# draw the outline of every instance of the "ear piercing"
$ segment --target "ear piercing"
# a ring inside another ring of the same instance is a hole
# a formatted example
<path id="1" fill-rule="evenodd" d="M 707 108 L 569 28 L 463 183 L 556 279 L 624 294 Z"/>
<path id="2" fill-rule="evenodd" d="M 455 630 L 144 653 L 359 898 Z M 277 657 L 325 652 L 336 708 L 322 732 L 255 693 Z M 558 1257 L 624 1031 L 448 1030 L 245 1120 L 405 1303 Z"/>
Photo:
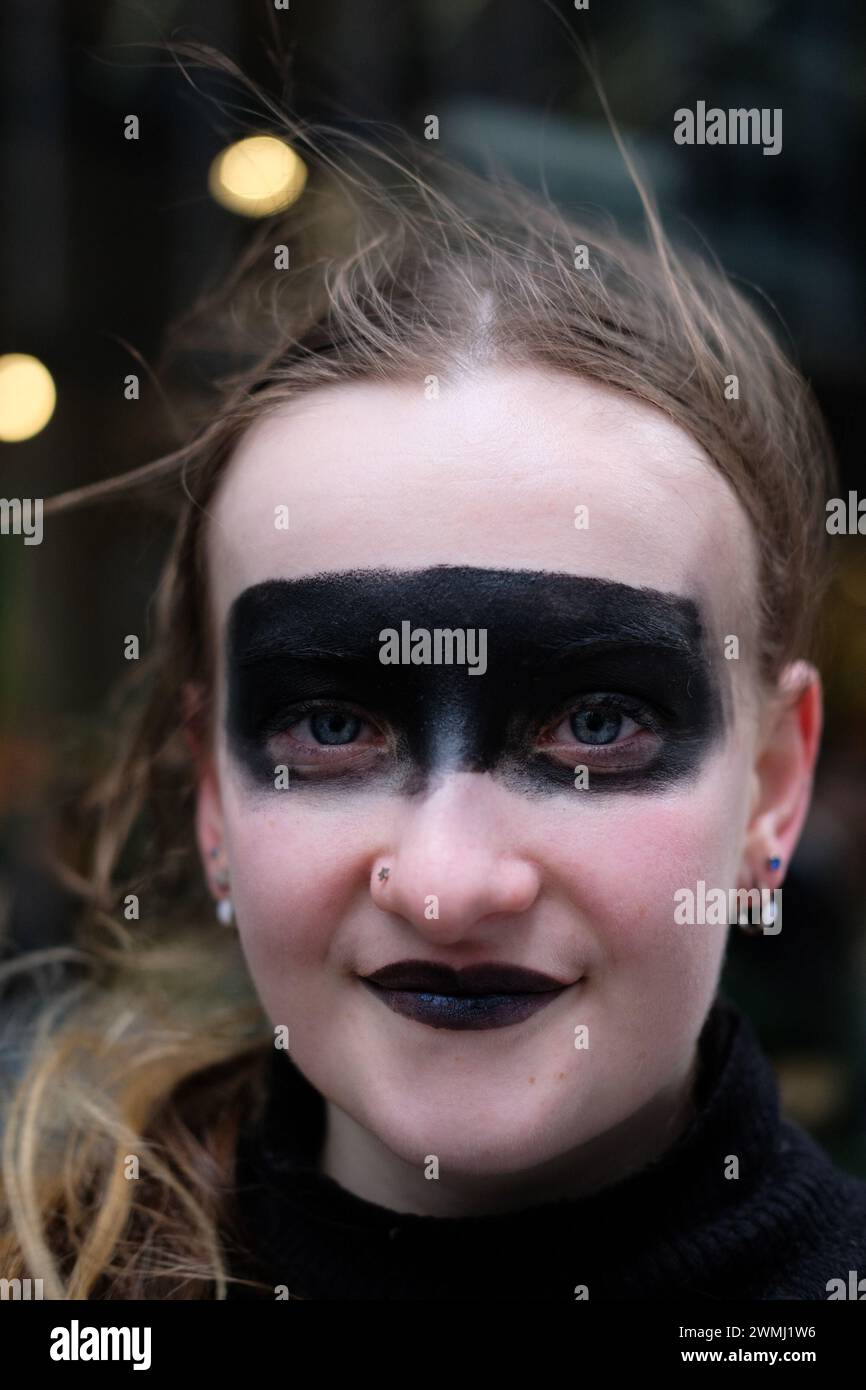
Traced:
<path id="1" fill-rule="evenodd" d="M 761 906 L 761 923 L 755 923 L 750 920 L 750 914 L 748 910 L 740 914 L 738 925 L 746 934 L 754 935 L 761 934 L 764 927 L 770 927 L 775 924 L 777 913 L 777 907 L 775 899 L 775 889 L 769 902 Z M 771 872 L 776 872 L 780 869 L 782 861 L 780 856 L 770 856 L 765 859 L 766 868 Z M 753 885 L 756 890 L 758 885 Z M 763 889 L 759 890 L 763 895 Z"/>
<path id="2" fill-rule="evenodd" d="M 231 927 L 234 922 L 234 911 L 232 899 L 228 895 L 218 898 L 215 909 L 217 919 L 224 927 Z M 223 867 L 214 874 L 214 884 L 219 892 L 226 894 L 230 884 L 230 879 L 227 868 Z M 220 853 L 220 847 L 214 847 L 209 851 L 211 859 L 216 859 Z"/>
<path id="3" fill-rule="evenodd" d="M 234 923 L 234 912 L 232 900 L 228 896 L 218 900 L 216 907 L 216 913 L 217 919 L 222 926 L 227 927 L 231 927 Z"/>
<path id="4" fill-rule="evenodd" d="M 388 878 L 390 871 L 388 867 L 383 866 L 378 873 L 378 877 L 381 882 L 386 882 Z"/>

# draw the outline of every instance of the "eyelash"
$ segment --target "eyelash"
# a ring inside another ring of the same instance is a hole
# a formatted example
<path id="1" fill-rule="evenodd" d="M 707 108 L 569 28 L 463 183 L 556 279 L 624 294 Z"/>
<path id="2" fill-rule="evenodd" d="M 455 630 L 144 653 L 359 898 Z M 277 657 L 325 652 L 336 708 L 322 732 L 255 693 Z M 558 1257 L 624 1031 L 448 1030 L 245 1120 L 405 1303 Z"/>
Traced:
<path id="1" fill-rule="evenodd" d="M 287 709 L 277 719 L 273 720 L 263 736 L 267 742 L 280 738 L 293 739 L 292 731 L 316 713 L 339 713 L 353 716 L 359 720 L 363 727 L 377 732 L 387 739 L 386 734 L 365 711 L 349 702 L 337 699 L 327 700 L 322 699 L 298 702 Z M 381 755 L 382 748 L 376 743 L 365 743 L 335 744 L 330 746 L 313 742 L 301 745 L 306 755 L 306 763 L 299 760 L 293 765 L 303 767 L 315 764 L 320 775 L 329 762 L 337 764 L 337 770 L 342 772 L 351 761 L 362 763 L 365 754 Z"/>
<path id="2" fill-rule="evenodd" d="M 544 744 L 539 742 L 542 737 L 576 714 L 588 710 L 606 712 L 631 719 L 640 733 L 621 741 L 616 738 L 611 742 L 598 744 L 584 743 L 574 735 L 569 747 L 584 752 L 588 749 L 598 762 L 613 761 L 625 744 L 638 741 L 640 734 L 645 732 L 661 739 L 660 721 L 650 705 L 621 694 L 596 692 L 576 697 L 563 706 L 555 719 L 546 721 L 539 729 L 536 741 L 536 751 L 563 766 L 563 761 L 544 752 Z M 292 737 L 291 731 L 317 713 L 337 712 L 355 716 L 365 728 L 378 732 L 385 739 L 389 737 L 366 712 L 347 701 L 306 700 L 295 704 L 272 726 L 269 737 Z M 308 749 L 316 749 L 310 760 L 321 765 L 331 761 L 361 761 L 365 752 L 379 755 L 383 750 L 378 744 L 353 742 L 346 744 L 327 745 L 315 743 L 303 745 Z M 564 746 L 560 740 L 552 746 Z"/>
<path id="3" fill-rule="evenodd" d="M 620 693 L 606 692 L 588 692 L 574 697 L 561 707 L 558 716 L 544 725 L 545 729 L 551 727 L 581 711 L 589 710 L 607 712 L 628 717 L 641 727 L 645 727 L 655 732 L 660 732 L 660 721 L 650 705 L 632 697 Z"/>
<path id="4" fill-rule="evenodd" d="M 573 763 L 576 751 L 587 765 L 594 765 L 595 772 L 614 771 L 638 771 L 649 762 L 662 741 L 662 727 L 657 712 L 645 702 L 621 694 L 595 692 L 575 697 L 564 706 L 557 717 L 545 725 L 541 733 L 550 733 L 579 713 L 586 711 L 606 713 L 630 719 L 636 725 L 636 732 L 621 740 L 617 737 L 606 743 L 588 743 L 581 740 L 570 729 L 568 741 L 561 743 L 550 739 L 547 747 L 556 746 L 569 750 L 571 756 L 559 758 L 545 752 L 544 743 L 539 744 L 539 753 L 560 766 Z M 621 761 L 630 748 L 645 748 L 649 738 L 656 740 L 648 755 L 635 763 Z"/>

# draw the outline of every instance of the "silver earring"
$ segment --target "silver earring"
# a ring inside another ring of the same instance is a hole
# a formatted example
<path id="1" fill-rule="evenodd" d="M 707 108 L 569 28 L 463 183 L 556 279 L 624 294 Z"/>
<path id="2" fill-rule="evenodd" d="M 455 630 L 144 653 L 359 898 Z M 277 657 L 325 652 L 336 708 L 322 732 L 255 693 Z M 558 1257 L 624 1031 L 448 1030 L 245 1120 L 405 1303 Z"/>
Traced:
<path id="1" fill-rule="evenodd" d="M 775 895 L 773 895 L 770 901 L 766 904 L 762 906 L 761 918 L 764 926 L 769 927 L 774 925 L 776 921 L 777 911 L 777 907 L 775 899 Z"/>
<path id="2" fill-rule="evenodd" d="M 225 927 L 231 927 L 234 923 L 234 910 L 232 901 L 230 897 L 223 897 L 218 900 L 216 906 L 216 916 L 221 925 Z"/>
<path id="3" fill-rule="evenodd" d="M 754 883 L 749 892 L 758 892 L 761 896 L 761 903 L 760 922 L 752 921 L 751 905 L 744 907 L 740 907 L 737 924 L 746 935 L 761 935 L 764 927 L 773 925 L 776 915 L 776 906 L 774 898 L 766 905 L 763 901 L 763 888 Z"/>
<path id="4" fill-rule="evenodd" d="M 217 919 L 222 926 L 231 927 L 234 923 L 234 910 L 232 901 L 229 896 L 217 898 L 215 911 Z M 215 884 L 217 889 L 223 892 L 227 890 L 230 884 L 228 869 L 224 865 L 215 873 Z M 216 846 L 210 849 L 209 854 L 211 859 L 218 859 L 221 852 L 221 846 Z"/>

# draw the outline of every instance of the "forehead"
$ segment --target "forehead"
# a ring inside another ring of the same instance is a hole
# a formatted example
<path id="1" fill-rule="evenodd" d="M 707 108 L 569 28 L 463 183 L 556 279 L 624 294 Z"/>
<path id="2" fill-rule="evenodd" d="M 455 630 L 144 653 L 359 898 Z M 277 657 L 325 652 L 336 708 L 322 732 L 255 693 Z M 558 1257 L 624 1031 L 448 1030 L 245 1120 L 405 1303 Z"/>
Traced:
<path id="1" fill-rule="evenodd" d="M 697 442 L 660 411 L 623 393 L 564 373 L 533 368 L 488 369 L 441 386 L 433 398 L 424 383 L 353 383 L 319 389 L 264 416 L 243 436 L 209 510 L 208 558 L 213 612 L 221 629 L 231 603 L 244 589 L 268 579 L 373 568 L 418 569 L 443 564 L 558 571 L 694 597 L 714 628 L 743 637 L 749 615 L 748 596 L 755 582 L 755 550 L 749 523 L 732 491 Z"/>

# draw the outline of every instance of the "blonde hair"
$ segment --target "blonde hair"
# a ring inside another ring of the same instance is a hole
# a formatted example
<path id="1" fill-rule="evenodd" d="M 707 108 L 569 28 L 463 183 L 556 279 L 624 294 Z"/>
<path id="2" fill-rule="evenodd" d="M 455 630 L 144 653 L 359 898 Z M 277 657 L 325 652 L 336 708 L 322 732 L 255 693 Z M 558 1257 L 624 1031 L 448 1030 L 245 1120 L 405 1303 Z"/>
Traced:
<path id="1" fill-rule="evenodd" d="M 55 513 L 139 489 L 176 505 L 176 533 L 158 590 L 152 643 L 120 706 L 125 729 L 107 771 L 80 799 L 59 872 L 83 902 L 70 947 L 14 960 L 0 972 L 7 996 L 7 1030 L 20 1039 L 20 1064 L 11 1057 L 3 1129 L 0 1269 L 5 1277 L 42 1277 L 46 1298 L 224 1298 L 230 1264 L 233 1162 L 239 1128 L 261 1102 L 271 1035 L 234 938 L 215 927 L 192 834 L 196 766 L 187 733 L 210 739 L 212 674 L 203 542 L 208 503 L 242 433 L 261 413 L 324 385 L 359 379 L 444 381 L 467 365 L 536 363 L 605 383 L 657 407 L 696 438 L 735 491 L 760 538 L 758 609 L 762 675 L 769 681 L 794 657 L 809 655 L 829 568 L 822 506 L 833 481 L 833 452 L 810 390 L 755 307 L 715 265 L 674 249 L 612 120 L 610 125 L 640 195 L 648 230 L 646 246 L 627 239 L 605 221 L 579 222 L 501 177 L 485 179 L 455 167 L 404 136 L 372 141 L 295 120 L 223 56 L 196 44 L 173 46 L 188 78 L 199 63 L 219 68 L 259 101 L 266 127 L 286 137 L 311 165 L 310 187 L 294 210 L 261 226 L 232 275 L 175 330 L 175 345 L 227 344 L 236 368 L 217 382 L 185 444 L 133 473 L 64 494 L 45 507 Z M 292 273 L 273 272 L 273 247 L 292 245 Z M 135 892 L 148 908 L 131 926 L 123 905 Z M 206 692 L 197 709 L 181 713 L 184 687 Z M 726 398 L 725 378 L 739 377 L 739 399 Z M 587 247 L 588 266 L 575 268 L 577 246 Z"/>

